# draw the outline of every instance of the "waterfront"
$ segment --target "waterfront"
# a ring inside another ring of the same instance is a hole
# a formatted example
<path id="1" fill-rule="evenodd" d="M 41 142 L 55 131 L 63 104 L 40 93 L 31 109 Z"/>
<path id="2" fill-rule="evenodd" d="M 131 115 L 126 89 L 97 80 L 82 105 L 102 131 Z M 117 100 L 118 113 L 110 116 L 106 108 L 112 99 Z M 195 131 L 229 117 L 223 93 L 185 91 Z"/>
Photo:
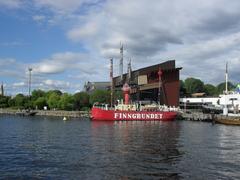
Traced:
<path id="1" fill-rule="evenodd" d="M 240 128 L 235 126 L 213 125 L 209 123 L 186 121 L 160 122 L 92 122 L 87 119 L 73 119 L 69 121 L 63 121 L 57 117 L 44 117 L 40 116 L 32 117 L 25 117 L 0 115 L 0 179 L 142 179 L 159 179 L 163 178 L 178 179 L 239 179 L 240 175 L 239 171 L 240 167 Z"/>

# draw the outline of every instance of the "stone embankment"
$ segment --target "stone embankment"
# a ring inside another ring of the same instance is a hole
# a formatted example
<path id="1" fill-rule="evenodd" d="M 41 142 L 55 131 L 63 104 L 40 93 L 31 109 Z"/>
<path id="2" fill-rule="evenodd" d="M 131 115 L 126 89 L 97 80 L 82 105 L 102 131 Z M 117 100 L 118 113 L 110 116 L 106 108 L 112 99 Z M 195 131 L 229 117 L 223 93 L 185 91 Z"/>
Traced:
<path id="1" fill-rule="evenodd" d="M 89 112 L 87 111 L 49 111 L 37 110 L 39 111 L 35 111 L 37 112 L 36 115 L 45 116 L 55 116 L 70 117 L 89 117 Z"/>
<path id="2" fill-rule="evenodd" d="M 33 110 L 35 111 L 31 111 L 37 113 L 34 115 L 45 116 L 51 116 L 68 117 L 76 117 L 74 118 L 81 117 L 89 117 L 89 112 L 87 111 L 65 111 L 55 110 L 57 111 L 51 110 Z M 24 111 L 17 110 L 11 109 L 0 109 L 0 114 L 9 114 L 13 115 L 22 114 L 24 115 Z"/>

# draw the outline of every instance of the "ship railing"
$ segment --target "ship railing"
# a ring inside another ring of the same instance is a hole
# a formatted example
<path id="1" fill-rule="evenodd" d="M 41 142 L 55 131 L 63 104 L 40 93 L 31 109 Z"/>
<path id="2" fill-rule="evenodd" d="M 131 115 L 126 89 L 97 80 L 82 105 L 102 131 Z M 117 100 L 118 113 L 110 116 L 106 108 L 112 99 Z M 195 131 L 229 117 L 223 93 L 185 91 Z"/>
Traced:
<path id="1" fill-rule="evenodd" d="M 109 104 L 101 103 L 94 103 L 93 107 L 95 107 L 105 110 L 114 110 L 114 107 L 110 107 L 110 105 Z"/>
<path id="2" fill-rule="evenodd" d="M 159 110 L 162 111 L 179 111 L 180 110 L 179 107 L 172 106 L 168 106 L 164 105 L 163 106 L 159 106 Z"/>
<path id="3" fill-rule="evenodd" d="M 180 111 L 180 108 L 179 107 L 171 106 L 161 105 L 157 107 L 158 106 L 154 107 L 145 107 L 140 105 L 138 108 L 136 104 L 135 112 L 136 111 L 140 110 L 151 111 L 172 111 L 176 112 Z M 110 107 L 109 104 L 96 103 L 92 106 L 95 107 L 97 107 L 104 110 L 122 110 L 125 108 L 121 107 L 123 108 L 117 106 L 113 107 Z M 131 108 L 129 109 L 127 110 L 134 110 Z"/>

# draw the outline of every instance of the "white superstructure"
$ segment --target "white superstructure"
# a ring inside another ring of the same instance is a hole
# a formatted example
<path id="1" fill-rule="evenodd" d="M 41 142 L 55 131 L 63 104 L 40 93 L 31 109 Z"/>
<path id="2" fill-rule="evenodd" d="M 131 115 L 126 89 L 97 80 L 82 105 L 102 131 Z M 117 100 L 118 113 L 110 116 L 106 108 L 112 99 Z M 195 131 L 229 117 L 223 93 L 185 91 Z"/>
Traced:
<path id="1" fill-rule="evenodd" d="M 211 97 L 193 98 L 180 98 L 180 102 L 184 104 L 186 103 L 193 104 L 210 104 L 216 107 L 219 107 L 224 108 L 224 105 L 226 105 L 229 110 L 234 110 L 234 108 L 240 110 L 240 93 L 231 91 L 228 91 L 228 94 L 222 94 L 218 96 L 220 97 Z"/>

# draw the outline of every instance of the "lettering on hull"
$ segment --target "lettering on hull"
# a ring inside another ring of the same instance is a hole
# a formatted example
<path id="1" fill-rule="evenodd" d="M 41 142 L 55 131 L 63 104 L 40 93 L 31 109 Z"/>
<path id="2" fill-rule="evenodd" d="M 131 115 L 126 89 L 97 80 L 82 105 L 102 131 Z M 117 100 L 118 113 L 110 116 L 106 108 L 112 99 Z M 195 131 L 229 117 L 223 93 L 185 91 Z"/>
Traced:
<path id="1" fill-rule="evenodd" d="M 157 119 L 161 119 L 163 118 L 163 114 L 157 113 L 151 113 L 147 114 L 139 113 L 114 113 L 114 119 L 138 119 L 136 120 L 145 119 L 153 119 L 151 120 Z"/>

